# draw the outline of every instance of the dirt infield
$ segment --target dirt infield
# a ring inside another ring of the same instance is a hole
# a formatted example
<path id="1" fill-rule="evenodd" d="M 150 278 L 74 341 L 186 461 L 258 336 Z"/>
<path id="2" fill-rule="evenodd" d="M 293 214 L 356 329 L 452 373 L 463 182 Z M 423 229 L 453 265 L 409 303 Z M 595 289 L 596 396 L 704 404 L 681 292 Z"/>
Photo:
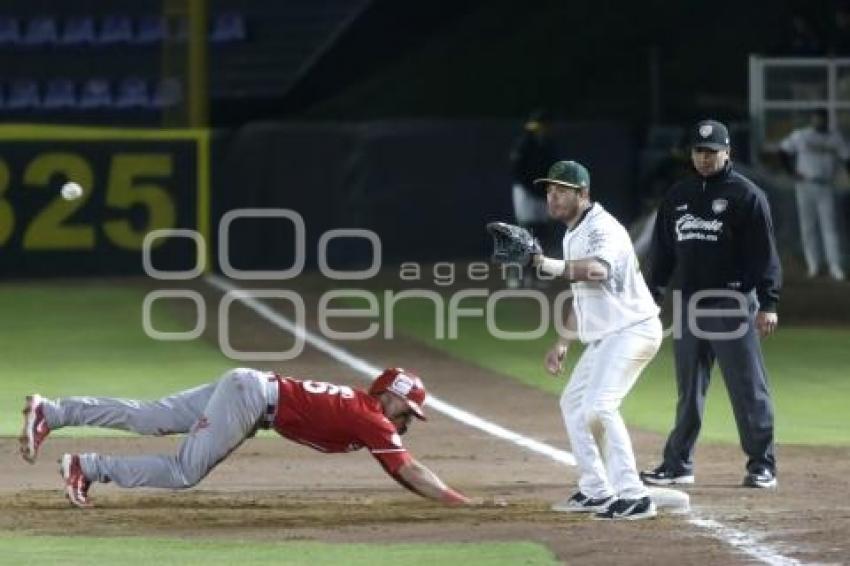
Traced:
<path id="1" fill-rule="evenodd" d="M 530 540 L 545 543 L 565 562 L 588 564 L 749 563 L 752 559 L 684 517 L 665 516 L 653 521 L 612 523 L 548 512 L 550 502 L 569 495 L 576 477 L 575 470 L 432 412 L 430 422 L 416 424 L 405 441 L 414 455 L 430 466 L 450 484 L 474 495 L 505 497 L 511 504 L 506 508 L 448 509 L 423 501 L 399 488 L 366 453 L 328 456 L 270 435 L 249 440 L 196 488 L 183 492 L 125 490 L 96 484 L 92 492 L 98 508 L 83 511 L 69 507 L 62 497 L 55 461 L 63 451 L 133 453 L 175 450 L 179 438 L 50 438 L 37 465 L 29 466 L 17 456 L 16 439 L 0 440 L 0 530 L 20 533 L 254 538 L 266 540 L 310 539 L 324 541 L 447 541 Z M 710 519 L 747 534 L 782 555 L 807 562 L 840 563 L 850 560 L 850 477 L 847 473 L 850 448 L 778 447 L 780 489 L 773 492 L 739 488 L 745 459 L 736 446 L 700 445 L 697 456 L 697 485 L 690 489 L 695 518 Z M 556 399 L 511 380 L 454 359 L 407 339 L 346 344 L 347 349 L 376 365 L 407 365 L 418 369 L 435 395 L 495 422 L 556 447 L 568 448 Z M 236 310 L 234 346 L 282 349 L 288 338 L 247 311 Z M 302 357 L 278 371 L 362 386 L 353 372 L 308 347 Z M 640 466 L 655 463 L 663 440 L 659 435 L 632 432 Z M 197 376 L 200 383 L 216 376 Z"/>

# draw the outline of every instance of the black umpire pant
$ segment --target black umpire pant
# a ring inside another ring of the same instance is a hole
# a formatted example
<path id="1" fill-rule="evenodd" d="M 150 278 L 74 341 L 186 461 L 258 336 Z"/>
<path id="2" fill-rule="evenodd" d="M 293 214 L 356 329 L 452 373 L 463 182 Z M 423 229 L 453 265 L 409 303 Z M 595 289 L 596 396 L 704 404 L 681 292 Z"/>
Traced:
<path id="1" fill-rule="evenodd" d="M 678 396 L 675 425 L 667 440 L 663 455 L 665 468 L 674 474 L 692 473 L 694 447 L 700 431 L 711 370 L 716 358 L 719 364 L 731 402 L 742 448 L 748 457 L 747 470 L 751 472 L 767 469 L 775 472 L 774 415 L 760 343 L 760 338 L 754 324 L 758 304 L 753 294 L 742 297 L 745 307 L 741 313 L 741 302 L 734 299 L 703 299 L 693 306 L 687 295 L 683 300 L 681 335 L 674 343 Z M 717 316 L 699 316 L 704 309 L 738 309 L 738 314 Z"/>

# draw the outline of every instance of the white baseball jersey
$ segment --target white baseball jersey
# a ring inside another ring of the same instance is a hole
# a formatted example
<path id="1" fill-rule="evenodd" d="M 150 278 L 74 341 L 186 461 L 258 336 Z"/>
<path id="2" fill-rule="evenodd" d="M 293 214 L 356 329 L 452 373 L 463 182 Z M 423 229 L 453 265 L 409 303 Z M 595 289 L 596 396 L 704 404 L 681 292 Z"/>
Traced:
<path id="1" fill-rule="evenodd" d="M 840 163 L 850 158 L 850 150 L 841 135 L 838 131 L 823 133 L 818 131 L 811 126 L 794 131 L 781 142 L 780 146 L 783 151 L 796 155 L 796 172 L 806 180 L 823 182 L 827 183 L 832 181 Z"/>
<path id="2" fill-rule="evenodd" d="M 596 258 L 609 265 L 609 278 L 604 281 L 584 281 L 572 283 L 573 305 L 577 322 L 578 337 L 584 343 L 592 342 L 652 317 L 658 316 L 659 309 L 652 298 L 643 276 L 639 270 L 639 264 L 630 238 L 624 227 L 598 203 L 594 203 L 574 229 L 567 231 L 563 241 L 564 259 L 568 261 Z"/>

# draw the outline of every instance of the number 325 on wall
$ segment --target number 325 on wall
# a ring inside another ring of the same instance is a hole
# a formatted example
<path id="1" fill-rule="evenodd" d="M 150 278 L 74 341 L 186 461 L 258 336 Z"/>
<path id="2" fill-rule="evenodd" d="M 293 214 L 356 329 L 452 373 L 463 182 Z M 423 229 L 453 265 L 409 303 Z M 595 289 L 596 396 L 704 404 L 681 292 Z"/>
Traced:
<path id="1" fill-rule="evenodd" d="M 88 202 L 97 183 L 90 163 L 78 154 L 67 152 L 40 153 L 26 165 L 19 183 L 26 190 L 55 190 L 55 197 L 35 214 L 24 229 L 22 243 L 24 250 L 90 250 L 95 248 L 97 233 L 95 225 L 69 221 L 70 217 Z M 129 219 L 109 219 L 102 222 L 103 235 L 116 247 L 131 250 L 140 250 L 146 233 L 152 230 L 175 227 L 176 211 L 173 198 L 161 183 L 169 179 L 173 172 L 173 155 L 166 153 L 117 153 L 110 157 L 105 190 L 105 204 L 110 210 L 127 211 L 139 205 L 145 209 L 147 221 L 145 226 L 134 227 Z M 0 246 L 4 246 L 15 231 L 18 219 L 7 196 L 12 180 L 7 162 L 0 158 Z M 84 189 L 81 197 L 71 201 L 63 199 L 52 179 L 57 175 L 78 183 Z"/>

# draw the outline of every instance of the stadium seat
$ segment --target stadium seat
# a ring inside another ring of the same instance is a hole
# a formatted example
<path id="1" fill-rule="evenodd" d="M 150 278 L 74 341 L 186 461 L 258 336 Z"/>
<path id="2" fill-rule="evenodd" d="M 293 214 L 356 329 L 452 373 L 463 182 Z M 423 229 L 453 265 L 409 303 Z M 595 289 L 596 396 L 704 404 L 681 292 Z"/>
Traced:
<path id="1" fill-rule="evenodd" d="M 175 106 L 181 103 L 183 99 L 183 90 L 181 82 L 175 78 L 165 78 L 157 86 L 152 99 L 152 105 L 157 108 L 166 108 Z"/>
<path id="2" fill-rule="evenodd" d="M 42 106 L 46 109 L 53 109 L 72 108 L 77 106 L 74 81 L 63 78 L 56 78 L 49 80 L 46 86 Z"/>
<path id="3" fill-rule="evenodd" d="M 19 44 L 21 39 L 20 24 L 16 18 L 2 16 L 0 19 L 0 46 L 7 45 L 15 45 Z"/>
<path id="4" fill-rule="evenodd" d="M 213 22 L 210 34 L 210 41 L 214 43 L 226 43 L 245 40 L 247 35 L 245 20 L 241 14 L 235 13 L 224 13 L 216 16 Z"/>
<path id="5" fill-rule="evenodd" d="M 86 81 L 83 85 L 79 100 L 79 107 L 83 109 L 92 109 L 110 107 L 113 103 L 111 88 L 108 80 L 104 78 L 93 78 Z"/>
<path id="6" fill-rule="evenodd" d="M 139 19 L 137 33 L 132 41 L 133 43 L 141 45 L 149 45 L 159 43 L 163 41 L 167 38 L 167 22 L 162 16 L 144 16 Z"/>
<path id="7" fill-rule="evenodd" d="M 111 45 L 123 43 L 130 43 L 133 39 L 133 32 L 132 21 L 128 16 L 122 15 L 111 15 L 104 18 L 102 23 L 100 35 L 96 41 L 102 45 Z"/>
<path id="8" fill-rule="evenodd" d="M 21 44 L 31 46 L 55 45 L 58 41 L 58 27 L 56 19 L 52 17 L 37 17 L 28 21 L 21 39 Z"/>
<path id="9" fill-rule="evenodd" d="M 58 42 L 63 45 L 69 46 L 90 45 L 95 43 L 96 38 L 94 18 L 87 16 L 81 17 L 72 17 L 66 20 L 63 31 Z"/>
<path id="10" fill-rule="evenodd" d="M 127 77 L 119 84 L 117 93 L 114 104 L 116 108 L 126 109 L 131 108 L 145 108 L 151 106 L 147 81 L 140 77 Z"/>
<path id="11" fill-rule="evenodd" d="M 6 104 L 6 109 L 26 109 L 39 108 L 41 105 L 38 83 L 32 79 L 15 79 L 9 86 L 8 94 Z"/>

